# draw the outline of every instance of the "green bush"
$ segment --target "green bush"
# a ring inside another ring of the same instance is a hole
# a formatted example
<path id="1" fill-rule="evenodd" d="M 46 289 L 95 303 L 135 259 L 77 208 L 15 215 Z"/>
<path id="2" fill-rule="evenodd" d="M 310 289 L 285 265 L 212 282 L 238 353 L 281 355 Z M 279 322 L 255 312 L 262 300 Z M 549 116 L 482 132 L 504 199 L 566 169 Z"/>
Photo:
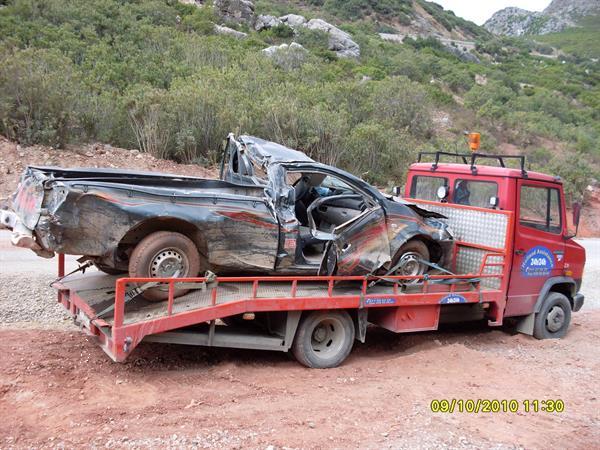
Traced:
<path id="1" fill-rule="evenodd" d="M 375 86 L 372 99 L 375 106 L 374 116 L 383 122 L 387 123 L 400 132 L 409 132 L 414 135 L 427 138 L 431 136 L 432 128 L 430 113 L 430 107 L 426 92 L 421 86 L 403 77 L 395 77 L 381 81 Z"/>
<path id="2" fill-rule="evenodd" d="M 547 169 L 550 173 L 558 175 L 563 179 L 565 192 L 569 200 L 582 200 L 585 190 L 592 178 L 597 177 L 598 173 L 592 169 L 590 162 L 584 155 L 574 152 L 565 152 L 555 156 L 548 165 Z"/>
<path id="3" fill-rule="evenodd" d="M 4 53 L 0 57 L 0 131 L 7 136 L 25 144 L 42 143 L 61 147 L 80 133 L 78 114 L 81 96 L 85 96 L 85 90 L 73 68 L 71 61 L 55 50 L 27 49 L 12 54 Z"/>

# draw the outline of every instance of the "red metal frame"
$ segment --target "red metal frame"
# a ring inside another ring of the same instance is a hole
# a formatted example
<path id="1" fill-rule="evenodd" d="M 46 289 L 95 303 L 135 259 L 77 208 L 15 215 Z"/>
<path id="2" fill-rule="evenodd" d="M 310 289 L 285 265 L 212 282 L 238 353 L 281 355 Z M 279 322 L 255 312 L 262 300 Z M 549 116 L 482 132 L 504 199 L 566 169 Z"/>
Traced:
<path id="1" fill-rule="evenodd" d="M 431 281 L 451 278 L 468 280 L 474 278 L 503 278 L 505 274 L 440 275 L 405 277 L 385 277 L 391 279 L 418 279 L 422 281 L 421 293 L 401 293 L 395 283 L 387 293 L 368 294 L 368 283 L 373 279 L 360 276 L 321 276 L 317 277 L 297 276 L 218 277 L 218 285 L 237 283 L 252 283 L 252 294 L 247 298 L 218 304 L 219 288 L 212 288 L 211 305 L 179 313 L 173 313 L 175 284 L 191 282 L 198 283 L 207 281 L 205 277 L 193 278 L 119 278 L 116 282 L 113 322 L 94 318 L 96 313 L 77 292 L 60 281 L 53 286 L 59 290 L 59 300 L 72 316 L 83 319 L 83 326 L 88 334 L 96 336 L 105 352 L 115 361 L 123 361 L 145 336 L 177 329 L 246 312 L 375 308 L 383 308 L 405 321 L 394 331 L 413 331 L 437 328 L 440 302 L 445 295 L 457 292 L 469 303 L 485 302 L 493 306 L 492 310 L 498 312 L 490 319 L 490 324 L 498 325 L 502 323 L 501 313 L 504 309 L 505 295 L 503 290 L 482 290 L 480 285 L 473 291 L 456 291 L 459 283 L 446 285 L 432 284 Z M 147 282 L 165 282 L 169 287 L 169 296 L 164 306 L 167 314 L 158 318 L 125 324 L 125 295 L 127 284 Z M 257 298 L 260 283 L 289 283 L 289 297 Z M 297 297 L 298 283 L 319 281 L 325 284 L 322 295 L 317 297 Z M 340 281 L 361 282 L 354 295 L 333 295 L 334 284 Z M 397 314 L 406 310 L 410 319 L 415 306 L 427 315 L 426 326 L 420 326 Z M 64 256 L 59 254 L 59 272 L 64 270 Z"/>

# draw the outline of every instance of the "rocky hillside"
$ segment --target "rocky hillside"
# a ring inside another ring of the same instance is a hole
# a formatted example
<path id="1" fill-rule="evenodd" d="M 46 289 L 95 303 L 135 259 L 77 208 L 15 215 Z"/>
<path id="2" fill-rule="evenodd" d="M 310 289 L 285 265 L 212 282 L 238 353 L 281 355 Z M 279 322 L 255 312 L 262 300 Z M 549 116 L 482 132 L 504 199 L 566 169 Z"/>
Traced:
<path id="1" fill-rule="evenodd" d="M 408 165 L 415 160 L 418 151 L 440 149 L 449 151 L 466 150 L 464 130 L 481 131 L 484 151 L 527 154 L 532 169 L 563 176 L 570 198 L 580 198 L 593 179 L 600 179 L 600 66 L 593 56 L 581 60 L 529 39 L 496 36 L 434 3 L 421 0 L 145 0 L 139 3 L 116 0 L 53 0 L 49 2 L 3 1 L 0 8 L 0 133 L 19 145 L 24 160 L 40 145 L 55 148 L 51 153 L 60 165 L 69 163 L 68 148 L 97 142 L 116 148 L 135 148 L 140 154 L 205 167 L 218 163 L 224 138 L 229 132 L 252 134 L 302 150 L 314 159 L 343 168 L 383 187 L 402 184 Z M 143 158 L 126 159 L 136 165 Z"/>
<path id="2" fill-rule="evenodd" d="M 514 7 L 505 8 L 495 13 L 484 25 L 487 30 L 498 35 L 518 36 L 531 35 L 541 35 L 558 32 L 570 27 L 577 26 L 583 17 L 600 14 L 600 2 L 596 0 L 553 0 L 547 8 L 541 12 L 533 12 Z"/>
<path id="3" fill-rule="evenodd" d="M 294 33 L 297 37 L 302 32 L 308 30 L 324 33 L 328 39 L 328 49 L 340 58 L 360 58 L 360 47 L 350 34 L 335 25 L 350 20 L 365 21 L 375 27 L 381 39 L 392 42 L 401 43 L 407 38 L 411 40 L 424 39 L 436 39 L 449 52 L 466 61 L 478 62 L 478 58 L 470 51 L 474 49 L 476 39 L 488 36 L 488 32 L 475 24 L 459 17 L 435 3 L 422 0 L 396 0 L 384 5 L 373 2 L 359 0 L 354 2 L 330 1 L 294 2 L 262 1 L 255 4 L 249 0 L 214 0 L 213 5 L 219 22 L 215 24 L 215 32 L 241 39 L 249 38 L 248 30 L 259 32 L 271 30 L 282 35 Z M 290 52 L 299 55 L 302 49 L 296 45 L 292 50 L 286 45 L 273 46 L 264 50 L 265 54 L 272 56 L 281 51 Z M 193 0 L 181 0 L 187 4 L 194 4 L 200 8 L 205 7 L 207 3 Z"/>

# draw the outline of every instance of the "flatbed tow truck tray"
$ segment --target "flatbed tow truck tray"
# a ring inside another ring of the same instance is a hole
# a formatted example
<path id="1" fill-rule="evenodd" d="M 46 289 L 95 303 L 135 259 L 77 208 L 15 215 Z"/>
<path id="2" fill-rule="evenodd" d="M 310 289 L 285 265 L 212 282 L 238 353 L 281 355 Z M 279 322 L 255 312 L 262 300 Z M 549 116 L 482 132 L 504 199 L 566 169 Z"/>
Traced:
<path id="1" fill-rule="evenodd" d="M 97 338 L 105 352 L 115 361 L 123 361 L 142 340 L 199 345 L 265 349 L 288 351 L 302 311 L 336 309 L 357 311 L 356 317 L 366 331 L 367 321 L 397 332 L 437 329 L 440 305 L 448 302 L 481 303 L 488 307 L 505 301 L 501 290 L 485 287 L 481 279 L 501 277 L 495 274 L 447 275 L 422 276 L 413 281 L 398 277 L 386 277 L 386 281 L 371 285 L 378 279 L 358 276 L 330 277 L 221 277 L 211 280 L 204 278 L 182 279 L 132 279 L 93 272 L 66 276 L 52 285 L 58 290 L 59 300 L 86 333 Z M 288 318 L 280 333 L 261 334 L 254 330 L 216 325 L 216 320 L 251 312 L 287 312 Z M 128 290 L 137 285 L 154 281 L 164 282 L 164 288 L 170 290 L 169 300 L 161 302 L 151 302 L 138 295 L 126 301 Z M 174 299 L 173 293 L 178 284 L 200 287 Z M 59 265 L 64 273 L 64 257 L 59 255 Z"/>

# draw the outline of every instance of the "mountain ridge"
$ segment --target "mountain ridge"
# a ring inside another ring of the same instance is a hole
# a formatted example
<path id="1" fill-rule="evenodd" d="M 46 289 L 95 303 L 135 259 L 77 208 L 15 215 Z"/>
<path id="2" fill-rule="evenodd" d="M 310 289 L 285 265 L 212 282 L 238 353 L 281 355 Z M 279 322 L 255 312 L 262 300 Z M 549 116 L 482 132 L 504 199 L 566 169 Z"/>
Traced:
<path id="1" fill-rule="evenodd" d="M 492 15 L 483 25 L 486 30 L 497 35 L 517 36 L 536 35 L 541 35 L 559 32 L 572 27 L 577 27 L 581 19 L 585 17 L 600 14 L 600 3 L 596 0 L 553 0 L 542 12 L 535 12 L 516 7 L 503 8 Z"/>

